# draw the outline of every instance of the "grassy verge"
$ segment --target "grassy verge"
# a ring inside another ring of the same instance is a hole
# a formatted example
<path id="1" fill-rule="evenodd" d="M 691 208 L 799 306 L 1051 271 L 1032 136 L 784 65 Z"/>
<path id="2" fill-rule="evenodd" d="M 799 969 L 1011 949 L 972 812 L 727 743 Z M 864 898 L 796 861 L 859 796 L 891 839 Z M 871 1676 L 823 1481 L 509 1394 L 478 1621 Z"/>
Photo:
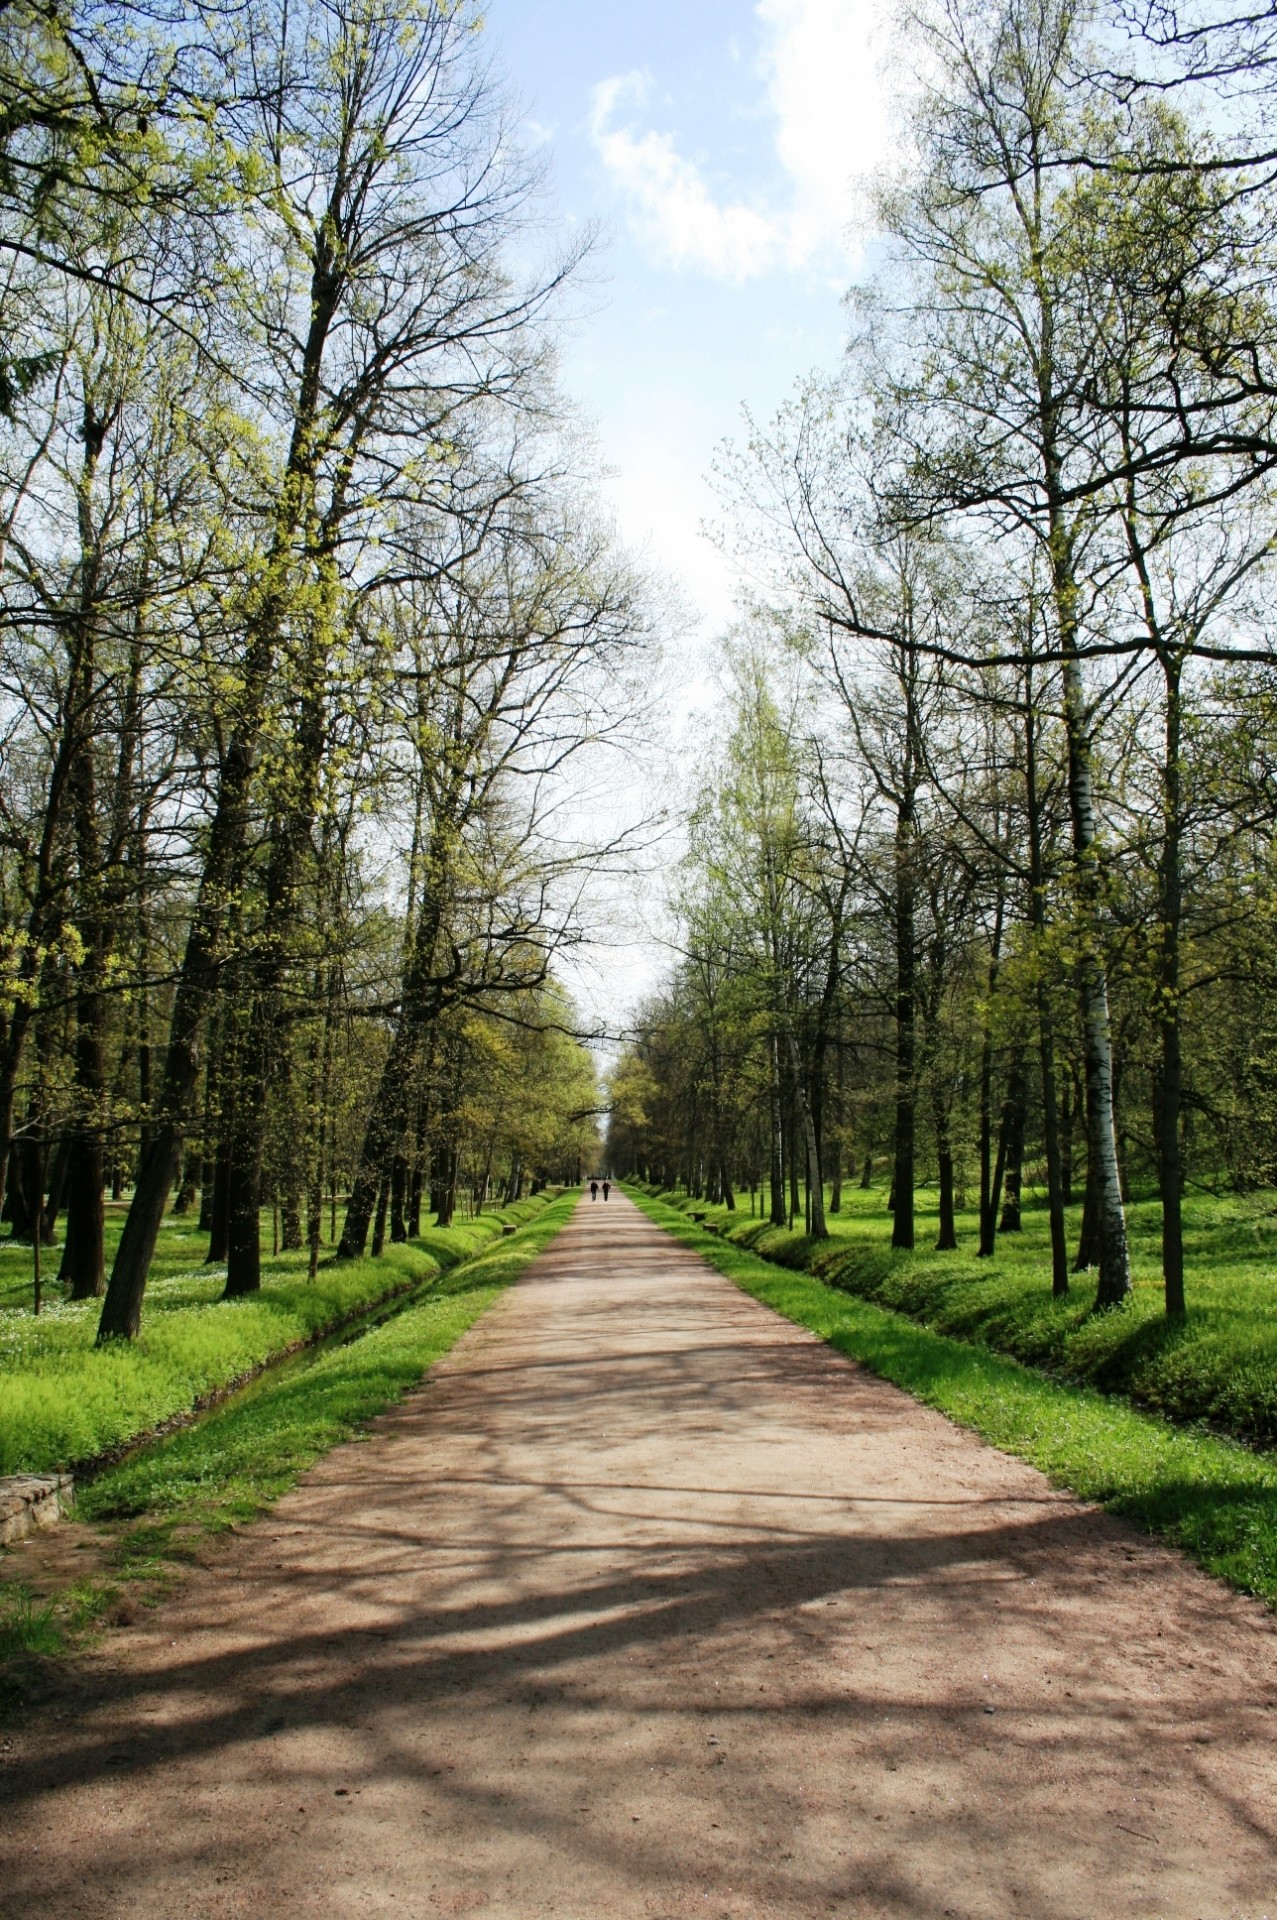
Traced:
<path id="1" fill-rule="evenodd" d="M 972 1213 L 958 1215 L 958 1250 L 936 1253 L 936 1194 L 919 1192 L 916 1251 L 893 1251 L 884 1188 L 870 1190 L 843 1189 L 843 1211 L 829 1217 L 830 1239 L 820 1242 L 769 1225 L 740 1206 L 733 1212 L 669 1194 L 661 1197 L 682 1208 L 704 1211 L 714 1230 L 779 1264 L 811 1272 L 848 1293 L 908 1315 L 936 1331 L 1006 1354 L 1051 1375 L 1121 1395 L 1180 1424 L 1204 1424 L 1254 1445 L 1277 1446 L 1277 1210 L 1272 1193 L 1243 1196 L 1188 1195 L 1184 1207 L 1189 1318 L 1176 1325 L 1164 1317 L 1160 1268 L 1160 1208 L 1155 1199 L 1136 1199 L 1128 1209 L 1134 1288 L 1129 1304 L 1114 1312 L 1094 1313 L 1094 1275 L 1075 1275 L 1067 1300 L 1052 1300 L 1046 1206 L 1033 1201 L 1025 1206 L 1023 1232 L 999 1236 L 993 1260 L 977 1259 L 978 1224 Z M 1070 1213 L 1071 1243 L 1080 1223 L 1080 1208 Z"/>
<path id="2" fill-rule="evenodd" d="M 499 1236 L 503 1224 L 541 1211 L 539 1200 L 430 1233 L 406 1246 L 388 1246 L 382 1258 L 322 1266 L 314 1282 L 308 1280 L 305 1252 L 264 1256 L 261 1292 L 233 1302 L 220 1302 L 225 1268 L 191 1265 L 205 1243 L 195 1227 L 167 1222 L 138 1340 L 97 1350 L 94 1344 L 100 1302 L 52 1299 L 37 1319 L 23 1295 L 0 1273 L 0 1474 L 67 1469 L 113 1451 L 190 1409 L 285 1352 L 304 1345 L 389 1297 L 433 1278 Z"/>
<path id="3" fill-rule="evenodd" d="M 577 1200 L 574 1192 L 537 1209 L 527 1224 L 447 1271 L 429 1290 L 375 1329 L 352 1343 L 297 1357 L 191 1425 L 98 1477 L 81 1496 L 78 1518 L 99 1523 L 110 1546 L 105 1575 L 38 1599 L 16 1581 L 0 1586 L 0 1705 L 20 1700 L 40 1659 L 65 1654 L 85 1628 L 119 1601 L 125 1582 L 143 1581 L 142 1594 L 157 1598 L 175 1572 L 197 1554 L 202 1540 L 255 1517 L 281 1496 L 313 1462 L 410 1389 L 561 1229 Z"/>
<path id="4" fill-rule="evenodd" d="M 1277 1463 L 1223 1437 L 1185 1430 L 1089 1388 L 1050 1379 L 1006 1357 L 917 1325 L 903 1315 L 854 1296 L 809 1273 L 784 1268 L 691 1222 L 684 1211 L 631 1186 L 630 1195 L 653 1220 L 745 1291 L 994 1444 L 1045 1471 L 1052 1480 L 1178 1545 L 1212 1572 L 1277 1608 Z"/>

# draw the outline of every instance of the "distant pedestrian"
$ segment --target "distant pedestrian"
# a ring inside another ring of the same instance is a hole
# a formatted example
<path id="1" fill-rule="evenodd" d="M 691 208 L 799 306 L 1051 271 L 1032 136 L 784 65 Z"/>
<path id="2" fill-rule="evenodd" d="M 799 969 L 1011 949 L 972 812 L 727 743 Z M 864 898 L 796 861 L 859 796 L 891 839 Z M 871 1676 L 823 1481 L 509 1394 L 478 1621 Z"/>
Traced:
<path id="1" fill-rule="evenodd" d="M 597 1200 L 598 1190 L 598 1182 L 592 1178 L 590 1185 L 590 1189 L 592 1202 Z"/>
<path id="2" fill-rule="evenodd" d="M 610 1188 L 610 1182 L 605 1178 L 603 1182 L 603 1196 L 606 1203 L 608 1199 Z"/>

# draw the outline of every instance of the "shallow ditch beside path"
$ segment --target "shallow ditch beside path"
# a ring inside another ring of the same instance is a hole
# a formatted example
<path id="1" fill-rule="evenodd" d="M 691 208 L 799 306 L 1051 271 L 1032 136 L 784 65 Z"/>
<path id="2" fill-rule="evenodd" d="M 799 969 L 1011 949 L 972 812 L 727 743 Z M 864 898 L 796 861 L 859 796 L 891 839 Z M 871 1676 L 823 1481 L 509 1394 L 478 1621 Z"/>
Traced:
<path id="1" fill-rule="evenodd" d="M 565 1223 L 578 1197 L 571 1192 L 540 1206 L 531 1218 L 359 1319 L 260 1371 L 243 1388 L 106 1470 L 88 1487 L 80 1514 L 0 1559 L 0 1625 L 0 1697 L 0 1709 L 20 1712 L 60 1684 L 66 1655 L 82 1647 L 84 1630 L 103 1619 L 127 1626 L 167 1589 L 183 1568 L 207 1559 L 218 1538 L 256 1519 L 317 1460 L 410 1390 Z"/>

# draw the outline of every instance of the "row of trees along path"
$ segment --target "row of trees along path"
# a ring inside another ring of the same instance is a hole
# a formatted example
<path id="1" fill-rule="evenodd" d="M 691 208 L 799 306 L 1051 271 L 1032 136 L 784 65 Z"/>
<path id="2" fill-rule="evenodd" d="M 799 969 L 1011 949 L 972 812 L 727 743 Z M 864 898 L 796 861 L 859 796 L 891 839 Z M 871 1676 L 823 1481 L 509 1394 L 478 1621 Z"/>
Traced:
<path id="1" fill-rule="evenodd" d="M 555 967 L 582 933 L 581 878 L 614 853 L 565 815 L 640 705 L 631 663 L 650 637 L 641 584 L 597 521 L 552 370 L 552 326 L 582 251 L 549 246 L 538 193 L 468 5 L 331 0 L 175 15 L 132 1 L 51 9 L 18 1 L 0 19 L 0 700 L 4 790 L 0 875 L 0 1186 L 14 1233 L 38 1250 L 66 1208 L 62 1280 L 74 1299 L 103 1294 L 100 1338 L 135 1336 L 166 1206 L 201 1207 L 231 1297 L 259 1286 L 260 1208 L 272 1203 L 286 1249 L 333 1239 L 337 1193 L 351 1192 L 341 1251 L 406 1235 L 427 1192 L 445 1224 L 457 1202 L 577 1173 L 598 1098 Z M 131 1189 L 107 1287 L 103 1192 Z"/>
<path id="2" fill-rule="evenodd" d="M 617 1164 L 725 1201 L 764 1182 L 771 1216 L 823 1237 L 847 1167 L 889 1164 L 893 1247 L 912 1248 L 919 1173 L 939 1183 L 941 1249 L 955 1246 L 955 1196 L 979 1186 L 979 1253 L 1017 1229 L 1026 1167 L 1049 1206 L 1052 1290 L 1067 1294 L 1071 1268 L 1094 1271 L 1097 1306 L 1120 1305 L 1131 1291 L 1127 1182 L 1157 1183 L 1166 1314 L 1185 1313 L 1183 1195 L 1187 1181 L 1245 1190 L 1272 1185 L 1274 788 L 1272 551 L 1277 329 L 1269 290 L 1277 219 L 1266 133 L 1274 68 L 1270 22 L 1205 11 L 1143 17 L 1056 0 L 939 1 L 910 10 L 911 163 L 877 195 L 882 271 L 852 294 L 849 348 L 836 377 L 813 376 L 778 415 L 723 451 L 721 535 L 750 592 L 729 652 L 723 734 L 706 754 L 675 904 L 683 961 L 646 1008 L 615 1083 Z M 1064 1220 L 1084 1153 L 1084 1221 L 1074 1254 Z"/>

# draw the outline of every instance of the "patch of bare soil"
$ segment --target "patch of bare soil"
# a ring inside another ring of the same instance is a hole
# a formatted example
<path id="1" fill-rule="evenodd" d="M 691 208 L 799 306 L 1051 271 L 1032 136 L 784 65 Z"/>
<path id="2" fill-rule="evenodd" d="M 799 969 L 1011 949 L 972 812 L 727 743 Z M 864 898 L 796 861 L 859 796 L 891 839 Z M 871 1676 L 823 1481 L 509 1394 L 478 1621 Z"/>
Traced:
<path id="1" fill-rule="evenodd" d="M 70 1519 L 34 1533 L 0 1555 L 0 1576 L 6 1585 L 19 1584 L 40 1599 L 52 1597 L 81 1582 L 108 1576 L 115 1537 L 108 1529 Z"/>
<path id="2" fill-rule="evenodd" d="M 0 1909 L 7 1915 L 124 1917 L 482 1915 L 488 1920 L 712 1916 L 1098 1920 L 1277 1920 L 1277 1646 L 1267 1613 L 883 1384 L 739 1293 L 616 1196 L 581 1206 L 565 1233 L 368 1443 L 342 1447 L 140 1625 L 120 1631 L 0 1758 Z"/>

